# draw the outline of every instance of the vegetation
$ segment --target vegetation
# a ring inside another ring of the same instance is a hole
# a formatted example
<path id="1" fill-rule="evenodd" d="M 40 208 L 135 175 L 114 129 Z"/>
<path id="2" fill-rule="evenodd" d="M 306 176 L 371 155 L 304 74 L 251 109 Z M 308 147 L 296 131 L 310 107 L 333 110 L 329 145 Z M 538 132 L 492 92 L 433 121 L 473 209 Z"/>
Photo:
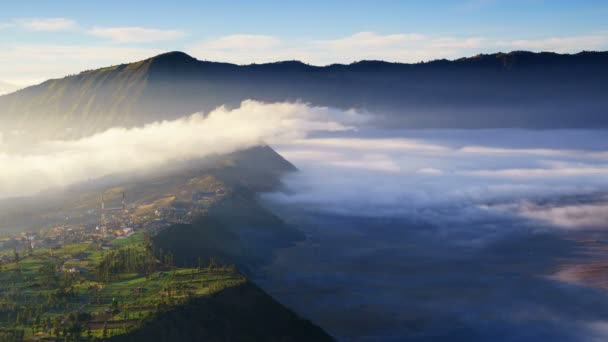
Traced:
<path id="1" fill-rule="evenodd" d="M 157 340 L 172 341 L 260 341 L 267 342 L 276 341 L 287 342 L 291 341 L 314 342 L 333 341 L 331 337 L 310 322 L 299 318 L 293 313 L 278 303 L 251 283 L 246 283 L 231 287 L 209 296 L 196 298 L 174 310 L 158 312 L 152 320 L 146 321 L 139 330 L 115 337 L 115 341 L 140 341 L 145 342 Z"/>
<path id="2" fill-rule="evenodd" d="M 316 341 L 332 340 L 321 329 L 299 318 L 251 284 L 239 270 L 269 260 L 274 250 L 303 238 L 302 233 L 289 226 L 257 203 L 257 192 L 275 190 L 279 185 L 279 175 L 296 169 L 268 147 L 264 146 L 190 163 L 188 167 L 142 176 L 135 181 L 109 178 L 101 185 L 82 184 L 58 193 L 49 193 L 38 197 L 0 201 L 0 228 L 31 229 L 22 233 L 0 234 L 0 342 L 24 340 L 69 341 L 123 340 L 128 341 L 234 340 L 241 341 Z M 115 206 L 121 201 L 123 192 L 128 194 L 128 216 L 121 225 L 104 232 L 98 229 L 100 197 L 102 192 L 107 206 Z M 127 226 L 136 231 L 134 235 L 125 232 Z M 170 208 L 181 209 L 178 215 Z"/>
<path id="3" fill-rule="evenodd" d="M 83 340 L 98 340 L 124 334 L 140 327 L 143 323 L 161 313 L 169 312 L 195 299 L 211 295 L 224 289 L 245 284 L 248 280 L 233 267 L 224 267 L 215 262 L 192 268 L 178 268 L 173 265 L 170 252 L 161 261 L 152 254 L 151 238 L 136 234 L 115 244 L 110 250 L 104 250 L 100 244 L 90 243 L 63 246 L 57 249 L 40 249 L 22 257 L 16 252 L 12 261 L 4 264 L 0 273 L 0 341 L 7 341 L 40 338 L 52 340 L 76 341 Z"/>
<path id="4" fill-rule="evenodd" d="M 176 224 L 167 228 L 154 237 L 155 255 L 160 258 L 167 251 L 172 251 L 175 264 L 184 267 L 195 267 L 201 264 L 209 263 L 213 258 L 224 264 L 235 264 L 244 271 L 263 264 L 271 260 L 276 249 L 288 246 L 304 238 L 301 232 L 294 228 L 287 225 L 281 220 L 255 202 L 235 196 L 212 207 L 207 215 L 196 219 L 191 224 Z"/>
<path id="5" fill-rule="evenodd" d="M 91 183 L 77 185 L 61 191 L 53 191 L 30 198 L 0 199 L 0 240 L 5 232 L 14 232 L 68 225 L 90 225 L 99 223 L 100 197 L 102 193 L 108 206 L 119 206 L 123 191 L 127 195 L 128 206 L 133 209 L 133 217 L 140 219 L 153 217 L 156 209 L 168 207 L 192 200 L 193 192 L 207 192 L 224 191 L 225 196 L 219 196 L 208 204 L 222 198 L 230 198 L 235 193 L 241 201 L 250 202 L 248 211 L 257 210 L 259 206 L 255 207 L 255 193 L 261 191 L 276 191 L 280 183 L 280 176 L 296 169 L 268 146 L 261 146 L 233 153 L 225 156 L 203 159 L 151 174 L 141 175 L 127 181 L 119 177 L 105 179 L 98 185 Z M 264 162 L 256 162 L 257 158 Z M 231 211 L 232 215 L 239 212 Z"/>

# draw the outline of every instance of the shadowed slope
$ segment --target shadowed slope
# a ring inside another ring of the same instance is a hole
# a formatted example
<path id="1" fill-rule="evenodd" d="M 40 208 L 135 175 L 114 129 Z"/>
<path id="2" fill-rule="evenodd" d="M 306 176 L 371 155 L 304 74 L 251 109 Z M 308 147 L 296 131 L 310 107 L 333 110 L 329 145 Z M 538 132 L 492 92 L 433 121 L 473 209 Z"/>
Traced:
<path id="1" fill-rule="evenodd" d="M 0 97 L 0 121 L 4 133 L 16 129 L 33 129 L 35 133 L 50 136 L 80 136 L 119 125 L 129 126 L 178 117 L 198 111 L 208 111 L 222 104 L 235 106 L 245 99 L 268 101 L 289 101 L 302 100 L 317 105 L 366 109 L 377 114 L 377 124 L 393 127 L 442 127 L 465 128 L 494 127 L 558 128 L 567 127 L 608 127 L 604 110 L 608 105 L 608 99 L 603 95 L 605 80 L 608 76 L 608 52 L 584 52 L 572 55 L 548 53 L 517 52 L 483 55 L 451 61 L 439 60 L 426 63 L 410 64 L 364 61 L 348 65 L 312 66 L 295 61 L 243 66 L 197 60 L 181 52 L 170 52 L 139 62 L 89 71 L 57 80 L 53 80 Z"/>

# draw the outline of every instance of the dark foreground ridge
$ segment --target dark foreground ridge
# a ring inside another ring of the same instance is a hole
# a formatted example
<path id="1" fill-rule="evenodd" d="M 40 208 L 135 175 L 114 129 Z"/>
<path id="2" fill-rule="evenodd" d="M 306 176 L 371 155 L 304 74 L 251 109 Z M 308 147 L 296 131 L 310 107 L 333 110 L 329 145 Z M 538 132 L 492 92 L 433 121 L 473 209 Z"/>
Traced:
<path id="1" fill-rule="evenodd" d="M 226 289 L 211 296 L 195 299 L 179 308 L 161 313 L 143 324 L 141 328 L 130 333 L 117 336 L 110 340 L 115 342 L 140 341 L 269 341 L 286 342 L 333 341 L 332 337 L 309 321 L 302 319 L 284 307 L 251 283 L 244 284 Z"/>
<path id="2" fill-rule="evenodd" d="M 374 113 L 377 125 L 401 128 L 587 128 L 608 127 L 608 118 L 605 113 L 608 103 L 605 93 L 605 81 L 608 77 L 608 52 L 583 52 L 575 54 L 516 52 L 482 55 L 450 61 L 441 60 L 412 64 L 392 63 L 380 61 L 362 61 L 347 65 L 336 64 L 322 67 L 312 66 L 296 61 L 263 64 L 239 65 L 198 60 L 182 52 L 171 52 L 138 62 L 87 71 L 60 79 L 52 80 L 0 97 L 0 126 L 3 132 L 28 129 L 42 135 L 85 135 L 115 126 L 135 126 L 159 120 L 177 118 L 194 112 L 211 110 L 221 105 L 238 106 L 242 100 L 251 99 L 270 102 L 300 100 L 316 105 L 348 109 L 356 108 Z"/>

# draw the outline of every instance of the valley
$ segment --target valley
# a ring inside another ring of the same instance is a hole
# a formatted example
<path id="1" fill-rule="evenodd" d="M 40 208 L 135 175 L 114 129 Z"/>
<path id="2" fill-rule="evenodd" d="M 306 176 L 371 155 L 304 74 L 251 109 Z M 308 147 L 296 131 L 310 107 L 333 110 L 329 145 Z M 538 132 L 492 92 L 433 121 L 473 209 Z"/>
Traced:
<path id="1" fill-rule="evenodd" d="M 333 339 L 311 323 L 298 317 L 268 296 L 247 278 L 247 271 L 272 260 L 275 250 L 290 245 L 304 238 L 302 233 L 286 224 L 257 203 L 257 193 L 279 188 L 281 175 L 296 169 L 266 145 L 223 156 L 212 157 L 154 173 L 132 176 L 126 181 L 119 176 L 91 184 L 80 184 L 59 192 L 50 191 L 28 202 L 22 211 L 3 211 L 5 229 L 0 241 L 0 340 L 94 341 L 99 340 L 148 340 L 160 337 L 153 330 L 163 326 L 163 339 L 173 339 L 206 336 L 211 339 L 231 336 L 256 336 L 261 340 L 323 341 Z M 180 318 L 178 322 L 172 317 L 193 310 L 198 314 Z M 259 158 L 266 160 L 266 164 L 251 163 Z M 34 223 L 37 229 L 23 228 Z M 268 312 L 267 316 L 260 316 L 255 312 Z M 4 200 L 5 205 L 14 205 L 10 200 Z"/>

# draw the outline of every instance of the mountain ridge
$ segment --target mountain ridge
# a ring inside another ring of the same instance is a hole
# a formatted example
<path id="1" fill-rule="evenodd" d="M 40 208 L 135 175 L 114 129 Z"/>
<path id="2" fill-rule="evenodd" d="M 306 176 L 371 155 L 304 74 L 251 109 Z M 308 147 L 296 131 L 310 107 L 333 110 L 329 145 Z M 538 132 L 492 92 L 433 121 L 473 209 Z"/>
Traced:
<path id="1" fill-rule="evenodd" d="M 32 88 L 44 85 L 50 82 L 66 79 L 102 71 L 114 70 L 129 66 L 137 66 L 151 62 L 180 62 L 184 61 L 236 68 L 251 67 L 283 66 L 288 65 L 305 67 L 311 69 L 325 69 L 349 67 L 359 67 L 363 68 L 371 66 L 392 66 L 401 67 L 427 65 L 463 64 L 469 62 L 476 62 L 508 68 L 513 66 L 518 62 L 522 62 L 521 57 L 525 57 L 523 61 L 540 63 L 539 62 L 563 63 L 571 58 L 584 57 L 586 62 L 605 63 L 608 59 L 608 51 L 590 51 L 584 50 L 577 53 L 535 52 L 524 50 L 516 50 L 508 52 L 500 52 L 448 59 L 436 59 L 414 63 L 394 62 L 383 60 L 361 60 L 346 64 L 340 63 L 333 63 L 321 66 L 310 64 L 297 60 L 286 60 L 262 63 L 238 64 L 226 62 L 204 60 L 198 59 L 182 51 L 175 50 L 163 53 L 139 61 L 114 65 L 110 66 L 84 70 L 79 73 L 62 77 L 49 79 L 40 83 L 31 85 L 0 96 L 6 96 Z M 544 59 L 533 59 L 538 58 L 544 57 Z"/>
<path id="2" fill-rule="evenodd" d="M 578 62 L 605 63 L 608 58 L 608 51 L 590 51 L 584 50 L 577 53 L 535 52 L 524 50 L 515 50 L 508 52 L 485 53 L 451 59 L 435 59 L 413 63 L 401 62 L 394 62 L 383 60 L 369 60 L 365 59 L 346 64 L 342 63 L 334 63 L 323 65 L 308 64 L 299 60 L 285 60 L 261 63 L 239 64 L 217 61 L 211 61 L 203 59 L 198 59 L 182 51 L 175 51 L 162 53 L 138 62 L 121 64 L 126 65 L 147 61 L 169 63 L 202 63 L 212 65 L 239 68 L 245 68 L 249 67 L 260 68 L 275 66 L 308 69 L 326 69 L 346 67 L 386 66 L 401 67 L 428 65 L 462 65 L 468 63 L 475 63 L 501 67 L 508 69 L 516 65 L 527 64 L 555 64 L 564 63 L 576 58 L 584 58 Z M 99 68 L 91 71 L 101 70 L 105 68 Z"/>
<path id="3" fill-rule="evenodd" d="M 182 52 L 172 51 L 137 62 L 84 71 L 78 74 L 51 80 L 0 97 L 0 129 L 4 132 L 28 130 L 37 135 L 55 137 L 83 136 L 116 126 L 132 127 L 160 120 L 172 119 L 196 112 L 207 112 L 221 105 L 238 106 L 243 100 L 252 99 L 266 102 L 301 101 L 320 106 L 365 110 L 376 114 L 376 125 L 401 128 L 566 128 L 608 127 L 608 119 L 603 113 L 608 104 L 601 87 L 608 74 L 608 52 L 581 52 L 576 54 L 538 53 L 519 51 L 507 53 L 484 54 L 452 60 L 439 60 L 409 64 L 380 61 L 361 61 L 349 64 L 335 64 L 319 67 L 295 61 L 242 65 L 198 60 Z"/>

